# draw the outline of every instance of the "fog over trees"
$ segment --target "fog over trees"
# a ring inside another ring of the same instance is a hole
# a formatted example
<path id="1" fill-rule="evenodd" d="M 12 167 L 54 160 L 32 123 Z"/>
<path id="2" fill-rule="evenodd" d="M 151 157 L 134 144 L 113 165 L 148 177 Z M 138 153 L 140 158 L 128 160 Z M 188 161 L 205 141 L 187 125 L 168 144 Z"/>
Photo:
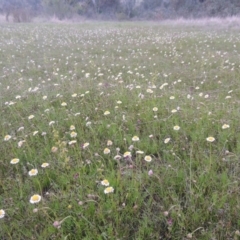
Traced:
<path id="1" fill-rule="evenodd" d="M 60 20 L 77 18 L 111 20 L 117 20 L 140 19 L 153 20 L 172 19 L 181 17 L 188 18 L 217 17 L 222 17 L 235 16 L 240 14 L 240 0 L 0 0 L 0 14 L 5 15 L 6 21 L 21 22 L 30 21 L 35 17 L 39 16 L 44 17 L 55 17 Z"/>

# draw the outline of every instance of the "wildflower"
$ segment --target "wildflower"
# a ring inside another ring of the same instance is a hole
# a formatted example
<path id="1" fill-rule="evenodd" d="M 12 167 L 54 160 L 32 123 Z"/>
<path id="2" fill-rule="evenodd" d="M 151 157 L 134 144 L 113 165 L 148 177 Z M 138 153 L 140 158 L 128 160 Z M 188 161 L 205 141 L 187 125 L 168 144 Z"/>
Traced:
<path id="1" fill-rule="evenodd" d="M 109 111 L 105 111 L 104 114 L 106 116 L 110 114 L 110 112 Z"/>
<path id="2" fill-rule="evenodd" d="M 38 174 L 38 170 L 37 169 L 33 169 L 28 172 L 29 176 L 36 176 Z"/>
<path id="3" fill-rule="evenodd" d="M 150 169 L 148 172 L 149 177 L 150 176 L 153 175 L 153 170 Z"/>
<path id="4" fill-rule="evenodd" d="M 174 96 L 169 96 L 171 97 L 168 99 L 172 100 L 176 98 Z"/>
<path id="5" fill-rule="evenodd" d="M 222 127 L 222 129 L 226 129 L 230 127 L 228 124 L 224 124 Z"/>
<path id="6" fill-rule="evenodd" d="M 166 218 L 169 214 L 169 212 L 168 211 L 164 211 L 163 213 L 165 217 L 166 215 Z"/>
<path id="7" fill-rule="evenodd" d="M 165 145 L 166 144 L 170 141 L 170 138 L 166 138 L 164 141 Z"/>
<path id="8" fill-rule="evenodd" d="M 173 221 L 170 217 L 167 221 L 167 223 L 170 227 L 171 225 L 172 227 Z"/>
<path id="9" fill-rule="evenodd" d="M 89 120 L 86 124 L 86 127 L 88 127 L 92 124 L 91 123 Z"/>
<path id="10" fill-rule="evenodd" d="M 105 194 L 112 193 L 114 192 L 114 188 L 112 187 L 109 187 L 105 188 L 104 192 Z"/>
<path id="11" fill-rule="evenodd" d="M 50 121 L 49 124 L 49 126 L 53 126 L 51 125 L 55 124 L 55 121 Z"/>
<path id="12" fill-rule="evenodd" d="M 32 196 L 31 195 L 30 202 L 30 203 L 34 204 L 40 202 L 41 200 L 41 196 L 37 194 L 36 194 Z"/>
<path id="13" fill-rule="evenodd" d="M 33 213 L 37 213 L 38 212 L 38 208 L 34 208 L 33 211 Z"/>
<path id="14" fill-rule="evenodd" d="M 171 110 L 171 113 L 176 113 L 177 111 L 178 110 L 175 109 Z"/>
<path id="15" fill-rule="evenodd" d="M 105 179 L 101 181 L 101 185 L 105 186 L 109 186 L 109 181 L 106 179 Z"/>
<path id="16" fill-rule="evenodd" d="M 17 164 L 20 160 L 17 158 L 15 158 L 11 160 L 10 163 L 13 164 Z"/>
<path id="17" fill-rule="evenodd" d="M 172 128 L 176 131 L 177 131 L 181 128 L 177 125 Z"/>
<path id="18" fill-rule="evenodd" d="M 187 236 L 188 239 L 192 239 L 193 237 L 192 233 L 188 233 Z"/>
<path id="19" fill-rule="evenodd" d="M 138 136 L 134 136 L 132 139 L 132 141 L 137 142 L 135 141 L 139 141 L 139 137 Z"/>
<path id="20" fill-rule="evenodd" d="M 128 149 L 131 151 L 133 150 L 134 146 L 132 145 L 130 145 Z"/>
<path id="21" fill-rule="evenodd" d="M 168 83 L 166 83 L 162 84 L 159 88 L 159 89 L 163 89 L 164 87 L 168 85 Z"/>
<path id="22" fill-rule="evenodd" d="M 27 118 L 30 120 L 34 118 L 36 116 L 32 115 L 31 115 Z"/>
<path id="23" fill-rule="evenodd" d="M 69 141 L 68 144 L 71 145 L 75 144 L 77 141 L 75 140 L 71 140 L 73 141 Z"/>
<path id="24" fill-rule="evenodd" d="M 33 134 L 34 137 L 38 132 L 39 131 L 34 131 Z"/>
<path id="25" fill-rule="evenodd" d="M 13 105 L 17 102 L 10 101 L 9 104 L 9 106 Z"/>
<path id="26" fill-rule="evenodd" d="M 144 152 L 140 150 L 136 151 L 137 154 L 144 154 Z"/>
<path id="27" fill-rule="evenodd" d="M 153 93 L 153 91 L 154 90 L 150 89 L 145 90 L 148 92 L 146 93 Z"/>
<path id="28" fill-rule="evenodd" d="M 70 96 L 74 97 L 77 97 L 77 94 L 75 93 Z"/>
<path id="29" fill-rule="evenodd" d="M 130 154 L 132 153 L 128 151 L 126 152 L 125 152 L 123 156 L 124 158 L 133 156 Z"/>
<path id="30" fill-rule="evenodd" d="M 107 146 L 110 146 L 114 143 L 110 140 L 107 141 Z"/>
<path id="31" fill-rule="evenodd" d="M 205 139 L 209 142 L 214 142 L 215 140 L 215 138 L 211 136 Z"/>
<path id="32" fill-rule="evenodd" d="M 70 126 L 70 131 L 71 131 L 75 130 L 75 126 L 73 125 Z"/>
<path id="33" fill-rule="evenodd" d="M 116 155 L 114 158 L 114 160 L 120 160 L 122 158 L 121 155 Z"/>
<path id="34" fill-rule="evenodd" d="M 5 211 L 2 209 L 0 209 L 0 218 L 3 218 L 5 215 Z"/>
<path id="35" fill-rule="evenodd" d="M 26 140 L 22 140 L 18 142 L 18 147 L 20 148 L 22 146 L 25 141 Z"/>
<path id="36" fill-rule="evenodd" d="M 22 127 L 19 127 L 17 131 L 18 132 L 24 130 L 24 129 L 23 125 Z"/>
<path id="37" fill-rule="evenodd" d="M 45 168 L 49 166 L 49 163 L 44 163 L 40 166 L 43 168 Z"/>
<path id="38" fill-rule="evenodd" d="M 158 109 L 159 108 L 155 107 L 152 109 L 154 112 L 158 111 Z"/>
<path id="39" fill-rule="evenodd" d="M 43 96 L 43 100 L 46 100 L 47 98 L 47 96 Z"/>
<path id="40" fill-rule="evenodd" d="M 62 102 L 61 105 L 62 106 L 67 106 L 67 103 L 66 102 Z"/>
<path id="41" fill-rule="evenodd" d="M 148 162 L 151 162 L 152 161 L 152 157 L 148 155 L 146 156 L 145 156 L 144 160 Z"/>
<path id="42" fill-rule="evenodd" d="M 4 138 L 4 141 L 9 141 L 12 137 L 10 135 L 6 135 Z"/>
<path id="43" fill-rule="evenodd" d="M 76 132 L 72 131 L 70 134 L 71 137 L 74 138 L 78 135 L 77 134 Z"/>
<path id="44" fill-rule="evenodd" d="M 87 148 L 89 145 L 89 143 L 87 142 L 83 144 L 83 149 Z"/>
<path id="45" fill-rule="evenodd" d="M 54 146 L 51 148 L 51 152 L 55 153 L 56 151 L 57 153 L 58 148 Z"/>
<path id="46" fill-rule="evenodd" d="M 122 102 L 121 101 L 117 101 L 117 104 L 122 104 Z"/>
<path id="47" fill-rule="evenodd" d="M 105 148 L 104 150 L 104 154 L 109 154 L 110 153 L 110 149 L 109 148 Z"/>

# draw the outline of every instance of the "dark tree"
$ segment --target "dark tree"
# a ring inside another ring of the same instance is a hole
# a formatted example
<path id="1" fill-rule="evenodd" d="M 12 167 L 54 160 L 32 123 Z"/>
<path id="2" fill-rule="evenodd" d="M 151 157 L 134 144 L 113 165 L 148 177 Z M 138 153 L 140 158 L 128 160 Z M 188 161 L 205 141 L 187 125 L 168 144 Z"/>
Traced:
<path id="1" fill-rule="evenodd" d="M 30 20 L 32 13 L 32 12 L 35 8 L 37 12 L 37 7 L 41 0 L 1 0 L 0 2 L 0 6 L 1 12 L 5 15 L 6 21 L 9 21 L 11 17 L 14 22 L 25 22 Z"/>

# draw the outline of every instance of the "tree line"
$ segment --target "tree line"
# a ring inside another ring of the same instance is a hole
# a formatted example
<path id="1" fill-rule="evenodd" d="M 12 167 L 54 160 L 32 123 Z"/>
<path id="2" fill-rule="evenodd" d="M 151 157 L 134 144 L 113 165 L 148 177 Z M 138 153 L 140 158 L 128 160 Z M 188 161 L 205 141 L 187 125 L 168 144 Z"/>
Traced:
<path id="1" fill-rule="evenodd" d="M 22 22 L 29 21 L 34 17 L 40 15 L 50 17 L 54 16 L 60 20 L 82 16 L 83 18 L 125 20 L 130 19 L 148 19 L 155 20 L 179 18 L 179 17 L 190 18 L 213 17 L 217 16 L 221 17 L 234 16 L 240 14 L 240 0 L 0 0 L 0 13 L 4 14 L 7 21 Z"/>

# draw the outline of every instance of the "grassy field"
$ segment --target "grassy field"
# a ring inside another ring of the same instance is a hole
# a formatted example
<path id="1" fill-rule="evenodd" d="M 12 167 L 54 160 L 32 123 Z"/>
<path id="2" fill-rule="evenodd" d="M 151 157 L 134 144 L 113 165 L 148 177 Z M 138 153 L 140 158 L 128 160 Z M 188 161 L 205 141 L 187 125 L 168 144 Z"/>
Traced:
<path id="1" fill-rule="evenodd" d="M 184 22 L 93 23 L 67 24 L 0 24 L 0 106 L 1 110 L 0 125 L 0 240 L 62 239 L 70 240 L 132 240 L 169 239 L 173 240 L 192 239 L 221 240 L 240 239 L 240 196 L 240 84 L 240 29 L 235 22 L 222 23 L 213 21 L 208 24 L 197 22 L 188 23 Z"/>

